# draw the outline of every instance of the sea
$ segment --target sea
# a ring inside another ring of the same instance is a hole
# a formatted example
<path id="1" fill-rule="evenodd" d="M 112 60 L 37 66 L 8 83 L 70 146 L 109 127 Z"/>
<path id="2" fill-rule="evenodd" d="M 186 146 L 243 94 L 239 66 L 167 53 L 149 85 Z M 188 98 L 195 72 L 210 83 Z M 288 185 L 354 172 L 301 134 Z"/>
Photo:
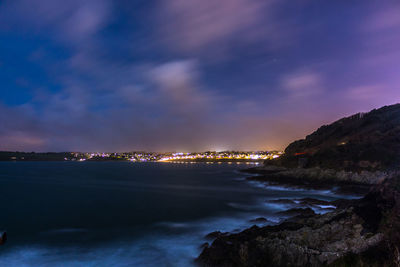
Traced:
<path id="1" fill-rule="evenodd" d="M 194 266 L 194 260 L 201 252 L 201 245 L 214 241 L 206 238 L 207 233 L 216 231 L 236 233 L 255 224 L 260 226 L 277 224 L 286 218 L 280 212 L 297 206 L 293 204 L 272 202 L 277 199 L 298 199 L 308 197 L 325 200 L 334 200 L 340 198 L 355 198 L 360 197 L 355 195 L 339 195 L 333 190 L 311 190 L 273 186 L 263 183 L 245 180 L 248 175 L 239 171 L 254 166 L 248 163 L 219 163 L 149 162 L 145 163 L 125 162 L 0 162 L 0 231 L 7 231 L 8 241 L 0 247 L 0 266 Z M 328 212 L 334 207 L 328 206 L 312 206 L 316 213 Z M 267 220 L 252 221 L 260 216 Z"/>

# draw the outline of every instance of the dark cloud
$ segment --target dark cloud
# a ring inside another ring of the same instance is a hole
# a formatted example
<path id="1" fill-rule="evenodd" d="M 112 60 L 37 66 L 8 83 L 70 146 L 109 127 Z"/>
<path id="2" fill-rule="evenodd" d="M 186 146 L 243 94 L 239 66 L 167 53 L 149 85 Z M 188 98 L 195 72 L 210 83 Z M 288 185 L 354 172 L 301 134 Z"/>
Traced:
<path id="1" fill-rule="evenodd" d="M 377 6 L 372 0 L 353 3 L 323 3 L 319 1 L 302 1 L 293 5 L 293 1 L 232 0 L 226 1 L 174 0 L 139 2 L 100 0 L 79 1 L 37 0 L 5 0 L 0 6 L 0 35 L 5 42 L 0 45 L 0 69 L 3 73 L 0 80 L 0 150 L 38 150 L 123 151 L 140 149 L 153 150 L 260 149 L 283 148 L 291 139 L 299 138 L 320 125 L 349 114 L 396 102 L 400 99 L 400 79 L 397 74 L 400 60 L 400 22 L 397 15 L 400 11 L 400 6 L 396 3 Z M 15 104 L 10 98 L 28 99 L 22 103 Z M 38 77 L 37 69 L 46 73 Z"/>
<path id="2" fill-rule="evenodd" d="M 283 37 L 287 35 L 289 30 L 282 23 L 283 19 L 278 19 L 276 0 L 224 0 L 216 2 L 211 0 L 163 0 L 157 7 L 159 16 L 158 25 L 161 36 L 164 38 L 171 49 L 181 51 L 192 53 L 204 52 L 211 47 L 218 50 L 219 53 L 229 53 L 229 47 L 231 42 L 238 42 L 247 43 L 262 42 L 266 45 L 271 46 L 276 46 L 282 43 Z M 213 51 L 206 51 L 209 53 Z"/>

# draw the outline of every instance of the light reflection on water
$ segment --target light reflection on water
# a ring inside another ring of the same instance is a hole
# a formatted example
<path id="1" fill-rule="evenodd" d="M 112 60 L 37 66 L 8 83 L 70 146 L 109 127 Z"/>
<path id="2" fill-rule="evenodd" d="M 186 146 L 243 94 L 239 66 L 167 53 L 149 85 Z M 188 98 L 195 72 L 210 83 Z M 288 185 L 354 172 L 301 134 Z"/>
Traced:
<path id="1" fill-rule="evenodd" d="M 261 226 L 278 222 L 286 217 L 276 213 L 294 207 L 299 207 L 295 204 L 269 203 L 270 200 L 284 198 L 292 199 L 310 197 L 326 200 L 332 200 L 342 197 L 329 190 L 310 190 L 287 188 L 246 181 L 248 175 L 237 172 L 238 167 L 242 169 L 245 164 L 209 164 L 205 163 L 187 164 L 173 164 L 141 163 L 134 164 L 112 163 L 70 163 L 66 165 L 61 163 L 22 163 L 18 166 L 1 163 L 3 189 L 0 196 L 4 217 L 2 224 L 9 232 L 9 243 L 0 250 L 0 259 L 4 266 L 189 266 L 200 252 L 200 246 L 207 241 L 204 236 L 213 231 L 229 232 L 242 230 L 254 224 Z M 330 207 L 313 207 L 315 212 L 325 213 Z M 267 222 L 257 223 L 249 221 L 259 217 L 267 218 Z"/>

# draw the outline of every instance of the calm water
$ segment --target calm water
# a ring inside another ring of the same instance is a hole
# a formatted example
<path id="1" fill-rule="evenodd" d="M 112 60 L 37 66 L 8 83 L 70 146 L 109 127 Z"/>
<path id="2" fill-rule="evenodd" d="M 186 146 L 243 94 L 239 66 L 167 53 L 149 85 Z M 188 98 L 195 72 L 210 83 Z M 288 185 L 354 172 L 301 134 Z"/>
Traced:
<path id="1" fill-rule="evenodd" d="M 200 252 L 199 246 L 205 242 L 204 235 L 215 230 L 226 231 L 233 231 L 253 225 L 248 220 L 261 216 L 270 219 L 269 223 L 278 222 L 281 218 L 276 213 L 291 206 L 267 203 L 267 199 L 311 197 L 330 200 L 340 197 L 329 191 L 318 191 L 292 190 L 246 182 L 244 175 L 236 171 L 249 166 L 244 164 L 166 163 L 90 162 L 0 162 L 0 228 L 8 232 L 8 243 L 0 248 L 0 266 L 188 266 Z"/>

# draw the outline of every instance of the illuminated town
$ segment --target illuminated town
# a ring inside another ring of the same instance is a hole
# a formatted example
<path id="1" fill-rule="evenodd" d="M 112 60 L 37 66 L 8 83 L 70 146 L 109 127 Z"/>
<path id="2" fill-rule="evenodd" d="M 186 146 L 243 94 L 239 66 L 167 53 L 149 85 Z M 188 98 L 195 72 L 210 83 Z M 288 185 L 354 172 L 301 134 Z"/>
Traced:
<path id="1" fill-rule="evenodd" d="M 73 157 L 64 158 L 64 160 L 81 161 L 91 161 L 114 160 L 118 160 L 136 162 L 230 162 L 234 161 L 238 162 L 243 161 L 254 161 L 252 162 L 262 161 L 268 159 L 278 158 L 284 152 L 276 151 L 223 151 L 221 152 L 211 151 L 205 152 L 188 153 L 178 152 L 163 153 L 147 152 L 136 152 L 114 153 L 71 153 Z"/>
<path id="2" fill-rule="evenodd" d="M 222 160 L 226 161 L 233 160 L 253 160 L 253 161 L 269 159 L 276 158 L 280 156 L 282 152 L 272 151 L 274 152 L 266 151 L 249 152 L 235 151 L 225 151 L 221 152 L 214 152 L 192 153 L 173 153 L 170 155 L 165 155 L 157 161 L 168 161 L 195 160 L 193 161 L 199 160 L 203 160 L 207 161 L 208 160 L 215 161 Z"/>

